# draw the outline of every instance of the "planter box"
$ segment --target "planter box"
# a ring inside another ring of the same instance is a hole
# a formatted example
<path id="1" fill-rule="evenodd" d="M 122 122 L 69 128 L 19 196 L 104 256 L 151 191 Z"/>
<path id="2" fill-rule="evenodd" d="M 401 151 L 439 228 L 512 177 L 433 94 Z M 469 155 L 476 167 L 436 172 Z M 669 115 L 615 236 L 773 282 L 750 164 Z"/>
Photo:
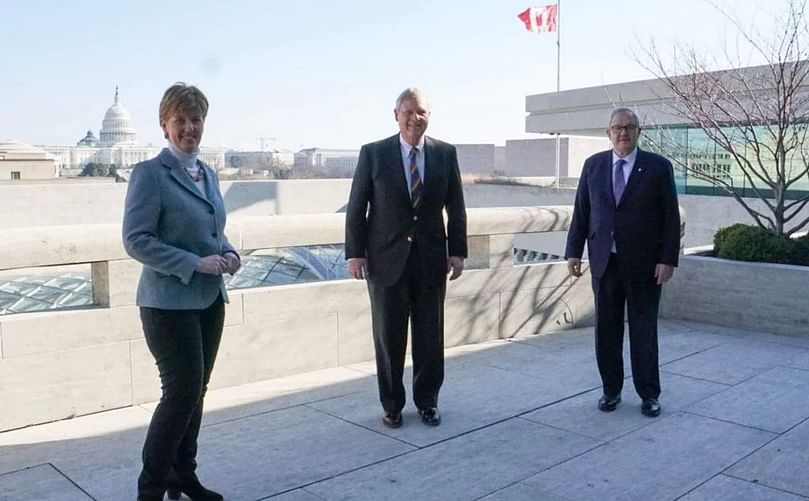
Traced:
<path id="1" fill-rule="evenodd" d="M 767 263 L 742 262 L 703 256 L 688 255 L 680 257 L 680 265 L 676 270 L 673 278 L 663 289 L 660 315 L 665 318 L 695 321 L 748 330 L 772 332 L 786 335 L 809 336 L 809 267 Z"/>

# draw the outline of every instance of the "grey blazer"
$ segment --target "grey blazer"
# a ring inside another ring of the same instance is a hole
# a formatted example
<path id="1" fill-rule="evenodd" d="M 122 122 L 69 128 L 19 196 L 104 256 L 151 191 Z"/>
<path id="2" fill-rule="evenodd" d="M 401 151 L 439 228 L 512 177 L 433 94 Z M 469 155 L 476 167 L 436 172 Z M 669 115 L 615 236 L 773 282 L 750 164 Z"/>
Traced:
<path id="1" fill-rule="evenodd" d="M 174 310 L 203 309 L 211 305 L 220 293 L 227 303 L 227 295 L 222 277 L 195 272 L 202 256 L 236 251 L 223 234 L 227 216 L 215 171 L 200 161 L 200 168 L 204 170 L 206 197 L 199 190 L 168 149 L 163 149 L 156 158 L 137 164 L 132 171 L 128 185 L 123 223 L 123 243 L 128 254 L 144 265 L 138 286 L 136 303 L 140 306 Z"/>

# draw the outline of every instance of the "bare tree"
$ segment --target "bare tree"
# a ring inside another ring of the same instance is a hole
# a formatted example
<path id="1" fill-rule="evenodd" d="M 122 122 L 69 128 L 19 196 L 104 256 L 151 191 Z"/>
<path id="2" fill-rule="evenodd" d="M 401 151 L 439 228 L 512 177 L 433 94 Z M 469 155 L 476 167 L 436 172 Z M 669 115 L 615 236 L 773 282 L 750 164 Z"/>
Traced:
<path id="1" fill-rule="evenodd" d="M 725 191 L 736 199 L 760 226 L 776 234 L 789 236 L 809 224 L 809 218 L 800 212 L 809 202 L 809 195 L 787 197 L 788 191 L 800 180 L 809 178 L 809 144 L 807 140 L 807 123 L 809 119 L 809 40 L 805 9 L 807 0 L 787 0 L 784 14 L 774 19 L 774 27 L 765 33 L 746 27 L 738 18 L 714 4 L 715 8 L 732 23 L 738 34 L 733 50 L 726 48 L 723 61 L 731 70 L 716 71 L 718 60 L 702 54 L 692 46 L 678 45 L 671 56 L 664 56 L 653 41 L 635 59 L 658 78 L 669 95 L 664 98 L 672 113 L 702 129 L 707 137 L 723 151 L 724 165 L 707 153 L 708 162 L 686 162 L 684 157 L 671 159 L 690 174 Z M 763 203 L 764 208 L 741 195 L 727 169 L 733 164 L 741 171 L 744 183 Z M 678 142 L 677 138 L 658 133 L 658 147 L 666 149 L 665 141 Z M 750 56 L 767 62 L 763 66 L 743 67 Z"/>

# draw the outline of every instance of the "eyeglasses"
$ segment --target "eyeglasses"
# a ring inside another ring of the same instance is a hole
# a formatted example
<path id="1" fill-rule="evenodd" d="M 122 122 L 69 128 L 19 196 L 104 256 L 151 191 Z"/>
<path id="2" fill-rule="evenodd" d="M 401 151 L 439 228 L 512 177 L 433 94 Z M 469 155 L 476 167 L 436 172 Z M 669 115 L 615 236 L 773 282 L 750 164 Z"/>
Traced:
<path id="1" fill-rule="evenodd" d="M 623 131 L 629 132 L 633 132 L 639 129 L 638 125 L 631 124 L 623 126 L 613 125 L 609 127 L 609 130 L 614 133 L 619 133 Z"/>

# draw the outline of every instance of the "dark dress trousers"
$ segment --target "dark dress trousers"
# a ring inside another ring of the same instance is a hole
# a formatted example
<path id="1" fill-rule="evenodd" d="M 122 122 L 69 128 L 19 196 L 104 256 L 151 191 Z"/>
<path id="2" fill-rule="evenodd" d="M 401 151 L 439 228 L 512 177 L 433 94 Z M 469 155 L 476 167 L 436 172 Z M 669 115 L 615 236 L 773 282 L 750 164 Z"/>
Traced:
<path id="1" fill-rule="evenodd" d="M 424 145 L 424 172 L 422 202 L 417 209 L 413 208 L 404 169 L 399 134 L 362 147 L 353 180 L 346 216 L 345 258 L 367 258 L 367 281 L 371 303 L 373 334 L 376 356 L 380 400 L 386 412 L 399 412 L 405 406 L 405 392 L 402 380 L 409 318 L 411 327 L 414 376 L 413 396 L 416 406 L 421 409 L 437 406 L 438 394 L 444 377 L 443 338 L 443 308 L 446 286 L 448 256 L 467 257 L 465 206 L 456 150 L 452 145 L 425 136 Z M 446 227 L 443 215 L 445 209 L 447 216 Z"/>
<path id="2" fill-rule="evenodd" d="M 585 161 L 577 191 L 572 222 L 569 229 L 565 254 L 566 258 L 581 258 L 586 240 L 595 302 L 595 333 L 596 355 L 604 392 L 610 396 L 620 393 L 624 379 L 622 350 L 624 329 L 624 306 L 628 315 L 631 360 L 634 386 L 640 398 L 657 398 L 660 393 L 658 362 L 657 317 L 661 290 L 654 276 L 656 263 L 677 266 L 680 242 L 679 208 L 671 163 L 661 155 L 639 150 L 621 200 L 616 204 L 613 193 L 613 175 L 612 150 L 594 154 Z M 614 241 L 616 253 L 611 252 Z"/>

